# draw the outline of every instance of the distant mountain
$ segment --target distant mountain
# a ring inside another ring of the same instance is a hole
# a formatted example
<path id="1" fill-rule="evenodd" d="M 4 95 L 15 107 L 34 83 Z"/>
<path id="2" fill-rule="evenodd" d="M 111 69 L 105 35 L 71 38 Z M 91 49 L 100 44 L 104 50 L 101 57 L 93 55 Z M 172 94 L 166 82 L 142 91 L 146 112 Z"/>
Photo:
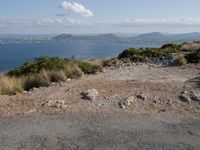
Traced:
<path id="1" fill-rule="evenodd" d="M 170 42 L 179 43 L 189 41 L 193 41 L 198 40 L 199 42 L 200 38 L 200 33 L 196 32 L 192 33 L 176 34 L 164 34 L 157 32 L 151 32 L 153 33 L 142 34 L 137 36 L 131 37 L 130 36 L 129 41 L 145 42 L 150 43 L 166 43 Z"/>
<path id="2" fill-rule="evenodd" d="M 112 42 L 110 41 L 115 42 L 115 41 L 117 42 L 121 40 L 121 38 L 114 34 L 110 33 L 109 34 L 105 34 L 93 35 L 83 35 L 77 36 L 79 35 L 65 34 L 61 34 L 52 38 L 52 40 L 61 41 L 77 40 L 88 40 L 92 41 L 90 40 L 97 41 L 108 41 Z"/>
<path id="3" fill-rule="evenodd" d="M 194 33 L 190 33 L 178 34 L 168 36 L 168 38 L 170 38 L 172 40 L 184 40 L 188 41 L 189 39 L 189 41 L 200 40 L 200 33 L 196 32 L 192 32 Z"/>
<path id="4" fill-rule="evenodd" d="M 166 36 L 161 33 L 157 32 L 153 32 L 151 33 L 143 34 L 133 37 L 133 39 L 149 40 L 153 40 L 154 39 L 155 40 L 163 38 L 166 38 L 164 37 Z"/>
<path id="5" fill-rule="evenodd" d="M 200 33 L 197 32 L 180 34 L 165 34 L 158 32 L 153 32 L 151 33 L 143 34 L 131 36 L 122 36 L 111 33 L 106 34 L 86 35 L 81 35 L 65 34 L 65 33 L 58 35 L 53 34 L 49 35 L 36 35 L 32 34 L 28 35 L 8 34 L 9 35 L 4 34 L 0 35 L 0 44 L 5 44 L 18 43 L 16 44 L 25 43 L 35 43 L 50 42 L 54 41 L 59 42 L 76 41 L 80 41 L 101 42 L 103 43 L 108 42 L 118 43 L 137 44 L 153 44 L 153 45 L 157 44 L 161 45 L 167 43 L 180 43 L 192 41 L 200 41 Z"/>
<path id="6" fill-rule="evenodd" d="M 52 40 L 68 40 L 76 38 L 71 34 L 68 34 L 62 33 L 64 34 L 61 34 L 52 38 Z"/>

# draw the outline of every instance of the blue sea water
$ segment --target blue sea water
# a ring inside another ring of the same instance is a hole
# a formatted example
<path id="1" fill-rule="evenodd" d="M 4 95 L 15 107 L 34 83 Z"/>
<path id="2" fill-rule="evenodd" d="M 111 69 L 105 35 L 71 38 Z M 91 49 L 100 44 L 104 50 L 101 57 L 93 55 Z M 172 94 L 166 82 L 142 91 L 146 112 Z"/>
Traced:
<path id="1" fill-rule="evenodd" d="M 84 59 L 96 58 L 107 57 L 117 56 L 120 53 L 125 49 L 132 47 L 138 48 L 141 47 L 157 47 L 160 45 L 145 45 L 147 44 L 141 45 L 134 44 L 114 43 L 110 43 L 106 42 L 102 43 L 95 42 L 77 41 L 72 41 L 70 42 L 54 42 L 42 43 L 20 44 L 1 44 L 0 47 L 0 71 L 2 72 L 16 67 L 23 64 L 25 62 L 41 56 L 50 56 L 69 57 L 73 56 L 77 58 Z"/>

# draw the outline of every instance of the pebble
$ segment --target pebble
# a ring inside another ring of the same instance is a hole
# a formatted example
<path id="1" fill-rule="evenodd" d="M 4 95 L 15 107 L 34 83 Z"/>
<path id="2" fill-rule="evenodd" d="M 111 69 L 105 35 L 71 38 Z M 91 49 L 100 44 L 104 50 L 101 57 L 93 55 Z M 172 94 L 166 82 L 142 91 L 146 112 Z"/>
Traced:
<path id="1" fill-rule="evenodd" d="M 146 97 L 140 94 L 141 95 L 137 95 L 137 99 L 138 98 L 144 101 L 145 99 L 146 101 Z"/>
<path id="2" fill-rule="evenodd" d="M 119 107 L 119 108 L 124 109 L 126 108 L 125 104 L 126 105 L 124 102 L 120 102 L 118 103 Z"/>

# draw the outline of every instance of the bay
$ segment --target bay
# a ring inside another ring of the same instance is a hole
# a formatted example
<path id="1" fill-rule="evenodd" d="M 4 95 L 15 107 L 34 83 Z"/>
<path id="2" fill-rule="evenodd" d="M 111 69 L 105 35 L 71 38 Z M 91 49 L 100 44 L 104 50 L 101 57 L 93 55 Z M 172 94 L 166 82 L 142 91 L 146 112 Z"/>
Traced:
<path id="1" fill-rule="evenodd" d="M 144 47 L 157 47 L 161 45 L 135 44 L 115 43 L 111 42 L 111 43 L 107 42 L 75 41 L 70 41 L 68 42 L 50 42 L 40 43 L 18 44 L 1 44 L 0 47 L 0 71 L 3 72 L 16 67 L 23 64 L 25 62 L 41 56 L 55 56 L 62 57 L 64 58 L 73 56 L 80 59 L 102 58 L 109 57 L 118 56 L 119 52 L 120 53 L 125 49 L 133 47 L 135 48 Z"/>

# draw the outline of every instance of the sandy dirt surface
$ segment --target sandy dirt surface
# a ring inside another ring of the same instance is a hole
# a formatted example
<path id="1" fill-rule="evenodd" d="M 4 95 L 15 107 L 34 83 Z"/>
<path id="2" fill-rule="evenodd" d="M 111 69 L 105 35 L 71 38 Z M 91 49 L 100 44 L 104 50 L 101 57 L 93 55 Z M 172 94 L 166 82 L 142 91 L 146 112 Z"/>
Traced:
<path id="1" fill-rule="evenodd" d="M 23 150 L 41 150 L 45 149 L 60 150 L 82 150 L 94 149 L 99 150 L 104 149 L 123 150 L 135 149 L 170 150 L 174 149 L 181 150 L 198 150 L 200 146 L 200 102 L 196 100 L 191 100 L 187 102 L 180 100 L 180 95 L 191 93 L 200 94 L 200 66 L 196 65 L 189 65 L 182 67 L 166 67 L 142 64 L 144 65 L 131 65 L 120 68 L 108 68 L 103 71 L 105 72 L 94 75 L 85 76 L 78 80 L 73 80 L 63 83 L 58 83 L 46 88 L 39 88 L 19 95 L 11 96 L 0 96 L 0 149 L 5 150 L 16 149 Z M 98 92 L 96 99 L 91 101 L 82 99 L 81 93 L 90 89 L 96 89 Z M 120 105 L 126 103 L 129 98 L 132 103 L 125 105 Z M 51 103 L 57 101 L 56 105 Z"/>
<path id="2" fill-rule="evenodd" d="M 69 82 L 55 84 L 50 87 L 44 88 L 40 88 L 14 96 L 0 96 L 0 113 L 1 117 L 20 115 L 45 114 L 59 113 L 84 111 L 88 112 L 123 111 L 138 114 L 138 113 L 157 112 L 172 112 L 183 115 L 198 117 L 200 116 L 200 102 L 198 101 L 184 102 L 180 101 L 179 96 L 186 92 L 191 92 L 200 93 L 199 82 L 200 84 L 200 66 L 196 65 L 190 65 L 182 67 L 166 67 L 142 64 L 144 65 L 134 65 L 122 67 L 117 69 L 113 68 L 108 68 L 104 70 L 104 73 L 99 73 L 95 75 L 84 76 L 84 77 L 78 80 L 72 80 Z M 96 89 L 99 93 L 95 101 L 91 101 L 83 100 L 80 93 L 89 89 Z M 61 110 L 54 107 L 48 107 L 44 105 L 50 101 L 62 101 L 66 104 Z M 130 97 L 134 97 L 134 102 L 133 102 L 123 110 L 119 107 L 119 103 L 124 101 Z M 138 99 L 138 95 L 145 97 L 145 100 Z"/>

